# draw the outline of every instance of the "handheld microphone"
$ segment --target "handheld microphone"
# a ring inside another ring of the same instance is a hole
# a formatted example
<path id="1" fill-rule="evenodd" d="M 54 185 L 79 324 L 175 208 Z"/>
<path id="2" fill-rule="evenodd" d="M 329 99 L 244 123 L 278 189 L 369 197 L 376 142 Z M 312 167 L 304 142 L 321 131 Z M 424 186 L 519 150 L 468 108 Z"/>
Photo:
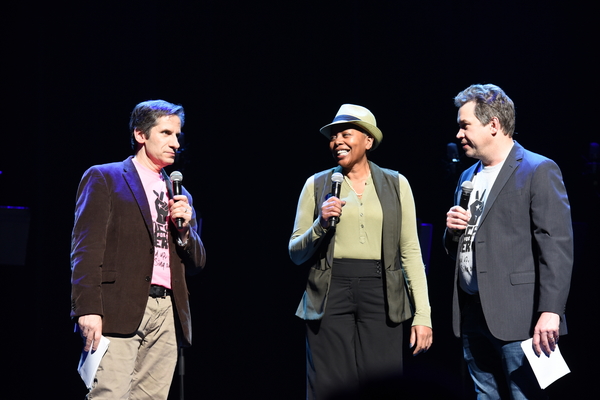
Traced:
<path id="1" fill-rule="evenodd" d="M 331 178 L 332 182 L 332 187 L 331 192 L 332 196 L 339 198 L 340 197 L 341 185 L 343 181 L 343 176 L 341 173 L 337 172 L 333 174 Z M 330 217 L 329 222 L 330 228 L 335 228 L 337 223 L 339 222 L 339 217 Z"/>
<path id="2" fill-rule="evenodd" d="M 181 187 L 181 183 L 183 179 L 182 173 L 178 171 L 174 171 L 170 174 L 170 178 L 172 182 L 173 195 L 180 195 L 182 194 Z M 178 229 L 182 229 L 183 225 L 183 218 L 179 217 L 177 218 L 176 219 L 176 224 Z"/>
<path id="3" fill-rule="evenodd" d="M 459 206 L 466 210 L 468 210 L 469 201 L 471 193 L 473 189 L 473 183 L 470 181 L 464 181 L 461 186 L 462 190 L 461 196 L 460 197 Z"/>

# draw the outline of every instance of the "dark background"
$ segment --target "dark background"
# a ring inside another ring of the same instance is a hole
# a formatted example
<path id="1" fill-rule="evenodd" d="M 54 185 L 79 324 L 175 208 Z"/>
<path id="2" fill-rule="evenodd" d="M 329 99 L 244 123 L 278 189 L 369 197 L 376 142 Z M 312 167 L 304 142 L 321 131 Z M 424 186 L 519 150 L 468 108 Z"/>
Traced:
<path id="1" fill-rule="evenodd" d="M 294 314 L 305 285 L 306 269 L 290 262 L 286 247 L 292 228 L 298 195 L 307 176 L 335 164 L 318 129 L 332 120 L 341 103 L 361 104 L 374 112 L 385 139 L 370 158 L 379 165 L 400 171 L 411 181 L 420 221 L 434 225 L 429 280 L 434 326 L 434 345 L 427 354 L 405 358 L 411 381 L 424 395 L 436 385 L 467 399 L 472 387 L 461 360 L 461 346 L 451 333 L 450 312 L 452 263 L 446 258 L 440 242 L 458 174 L 448 170 L 446 147 L 458 131 L 452 97 L 472 83 L 495 83 L 504 89 L 517 105 L 517 139 L 524 147 L 554 159 L 561 167 L 570 198 L 575 229 L 576 260 L 568 309 L 570 335 L 561 338 L 561 350 L 573 372 L 547 389 L 554 399 L 591 395 L 599 369 L 590 359 L 596 352 L 598 325 L 598 176 L 587 173 L 588 143 L 600 141 L 596 124 L 598 87 L 597 66 L 598 34 L 591 4 L 538 1 L 266 1 L 146 1 L 25 4 L 5 9 L 3 21 L 5 100 L 0 182 L 0 205 L 29 207 L 31 217 L 25 265 L 3 265 L 8 312 L 2 330 L 9 356 L 7 380 L 23 400 L 49 392 L 66 399 L 83 398 L 86 391 L 76 372 L 81 345 L 69 318 L 70 286 L 69 250 L 76 188 L 82 173 L 91 165 L 125 159 L 131 153 L 127 127 L 130 110 L 141 101 L 160 98 L 185 106 L 186 162 L 177 165 L 203 219 L 203 237 L 209 258 L 204 274 L 189 280 L 194 321 L 194 347 L 185 350 L 185 396 L 194 399 L 301 399 L 304 395 L 304 324 Z M 15 250 L 18 239 L 8 235 L 2 251 Z M 179 398 L 178 376 L 170 398 Z M 463 157 L 460 171 L 473 163 Z"/>

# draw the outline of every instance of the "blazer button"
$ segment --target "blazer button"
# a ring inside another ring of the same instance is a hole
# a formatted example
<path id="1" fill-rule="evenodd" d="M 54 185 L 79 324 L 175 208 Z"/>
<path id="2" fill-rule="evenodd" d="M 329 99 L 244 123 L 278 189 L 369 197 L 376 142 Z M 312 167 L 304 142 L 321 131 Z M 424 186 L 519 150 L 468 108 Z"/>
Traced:
<path id="1" fill-rule="evenodd" d="M 151 280 L 152 279 L 148 276 L 146 276 L 145 279 L 145 281 L 150 282 Z"/>

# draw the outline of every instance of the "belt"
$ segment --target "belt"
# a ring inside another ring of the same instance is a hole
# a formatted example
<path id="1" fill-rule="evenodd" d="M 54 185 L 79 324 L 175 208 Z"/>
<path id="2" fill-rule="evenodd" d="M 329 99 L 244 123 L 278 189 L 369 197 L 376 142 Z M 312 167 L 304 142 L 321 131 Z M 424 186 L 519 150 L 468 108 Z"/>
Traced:
<path id="1" fill-rule="evenodd" d="M 172 295 L 172 290 L 158 285 L 151 285 L 150 288 L 149 292 L 149 296 L 154 298 L 159 297 L 164 297 Z"/>
<path id="2" fill-rule="evenodd" d="M 380 260 L 354 259 L 339 259 L 335 258 L 333 261 L 332 276 L 348 278 L 375 277 L 380 278 L 382 273 L 382 264 Z"/>

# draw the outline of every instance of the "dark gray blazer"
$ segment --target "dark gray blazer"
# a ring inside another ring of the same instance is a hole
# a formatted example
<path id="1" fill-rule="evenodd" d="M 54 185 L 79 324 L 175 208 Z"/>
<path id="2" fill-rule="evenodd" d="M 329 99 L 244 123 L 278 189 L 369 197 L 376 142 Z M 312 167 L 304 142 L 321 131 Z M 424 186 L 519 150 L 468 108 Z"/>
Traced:
<path id="1" fill-rule="evenodd" d="M 130 157 L 122 162 L 93 166 L 84 173 L 78 189 L 71 251 L 72 283 L 71 316 L 76 317 L 89 314 L 97 314 L 103 316 L 103 334 L 113 334 L 128 335 L 134 333 L 142 319 L 148 298 L 154 259 L 153 227 L 150 208 L 141 180 Z M 205 264 L 205 251 L 197 230 L 196 215 L 192 206 L 193 214 L 190 224 L 190 238 L 184 248 L 176 244 L 177 232 L 173 226 L 169 235 L 170 263 L 173 295 L 179 323 L 183 334 L 184 344 L 191 344 L 191 320 L 185 273 L 199 270 Z M 192 198 L 186 190 L 181 190 L 192 205 Z"/>
<path id="2" fill-rule="evenodd" d="M 564 316 L 570 284 L 573 261 L 573 236 L 569 202 L 559 168 L 552 160 L 526 150 L 515 142 L 489 194 L 475 238 L 474 253 L 482 308 L 491 333 L 498 339 L 506 341 L 524 340 L 532 336 L 532 331 L 541 312 L 552 312 L 561 316 L 560 334 L 567 334 Z M 457 261 L 455 268 L 453 304 L 453 328 L 455 335 L 460 336 L 460 314 Z M 462 181 L 472 179 L 479 166 L 479 162 L 461 174 L 455 195 L 455 205 L 460 198 Z M 462 236 L 458 243 L 452 240 L 452 234 L 446 231 L 445 240 L 446 250 L 451 256 L 456 257 L 458 247 L 462 242 Z"/>

